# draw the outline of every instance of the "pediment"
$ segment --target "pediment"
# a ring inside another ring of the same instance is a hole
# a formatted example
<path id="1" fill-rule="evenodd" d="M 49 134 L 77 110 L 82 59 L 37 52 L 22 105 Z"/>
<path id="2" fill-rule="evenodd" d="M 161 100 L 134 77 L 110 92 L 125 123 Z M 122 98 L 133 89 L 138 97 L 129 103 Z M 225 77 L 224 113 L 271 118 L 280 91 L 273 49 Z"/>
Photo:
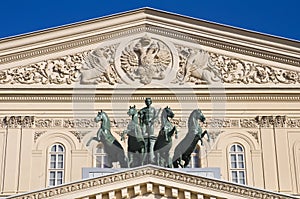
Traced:
<path id="1" fill-rule="evenodd" d="M 87 87 L 94 86 L 104 88 L 139 88 L 143 87 L 158 88 L 162 87 L 175 88 L 206 88 L 211 86 L 222 87 L 299 87 L 300 77 L 300 58 L 299 42 L 294 42 L 287 40 L 262 35 L 207 22 L 188 18 L 150 9 L 139 10 L 50 30 L 0 41 L 3 45 L 0 54 L 1 69 L 0 74 L 0 87 L 38 87 L 57 87 L 62 88 Z"/>
<path id="2" fill-rule="evenodd" d="M 201 199 L 208 198 L 222 199 L 225 198 L 235 199 L 252 198 L 258 199 L 263 198 L 276 198 L 280 199 L 297 198 L 292 196 L 272 192 L 245 186 L 210 178 L 193 175 L 181 171 L 150 165 L 144 166 L 127 170 L 118 172 L 100 177 L 87 179 L 72 183 L 58 186 L 41 190 L 9 197 L 9 198 L 13 199 L 34 198 L 71 199 L 75 198 L 90 199 L 94 198 L 99 199 L 105 198 L 109 199 L 130 198 L 186 198 L 184 199 L 197 198 Z"/>

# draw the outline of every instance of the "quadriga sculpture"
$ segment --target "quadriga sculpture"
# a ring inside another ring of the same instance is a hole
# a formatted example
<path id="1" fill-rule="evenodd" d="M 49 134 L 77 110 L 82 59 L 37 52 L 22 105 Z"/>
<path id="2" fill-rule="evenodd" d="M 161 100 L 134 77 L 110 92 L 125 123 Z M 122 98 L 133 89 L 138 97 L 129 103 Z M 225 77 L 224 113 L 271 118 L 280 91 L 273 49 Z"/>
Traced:
<path id="1" fill-rule="evenodd" d="M 121 145 L 111 133 L 110 128 L 111 128 L 110 124 L 110 120 L 106 113 L 101 110 L 94 119 L 96 123 L 102 121 L 99 129 L 97 133 L 96 137 L 92 137 L 87 143 L 86 146 L 89 146 L 91 141 L 94 140 L 98 142 L 100 142 L 101 141 L 104 146 L 104 150 L 107 155 L 108 161 L 108 165 L 107 166 L 111 168 L 113 162 L 119 162 L 121 167 L 123 168 L 127 168 L 128 167 L 125 154 L 124 153 L 123 147 Z"/>
<path id="2" fill-rule="evenodd" d="M 132 119 L 128 125 L 126 130 L 123 131 L 121 135 L 121 141 L 125 139 L 125 135 L 129 136 L 128 137 L 128 164 L 130 168 L 138 166 L 143 165 L 143 164 L 145 160 L 145 149 L 145 141 L 142 132 L 141 128 L 138 122 L 138 112 L 136 109 L 135 104 L 134 106 L 130 106 L 128 111 L 127 113 Z"/>
<path id="3" fill-rule="evenodd" d="M 191 158 L 191 154 L 194 150 L 199 140 L 201 141 L 201 146 L 203 143 L 202 139 L 206 134 L 209 142 L 209 136 L 207 131 L 205 130 L 203 133 L 202 129 L 199 124 L 198 121 L 199 120 L 204 123 L 205 119 L 205 118 L 203 114 L 200 109 L 195 109 L 197 110 L 193 110 L 189 117 L 188 122 L 188 131 L 186 135 L 182 140 L 176 147 L 174 153 L 173 160 L 172 160 L 174 169 L 179 167 L 179 166 L 183 167 L 187 167 L 189 163 Z M 183 166 L 182 164 L 182 159 L 184 162 Z"/>
<path id="4" fill-rule="evenodd" d="M 176 128 L 169 120 L 169 118 L 173 118 L 174 114 L 170 107 L 166 106 L 168 107 L 164 108 L 161 114 L 161 128 L 154 146 L 155 155 L 157 164 L 160 166 L 165 167 L 172 167 L 172 162 L 169 153 L 172 146 L 172 137 L 175 133 L 175 138 L 177 138 L 177 133 L 178 133 Z"/>

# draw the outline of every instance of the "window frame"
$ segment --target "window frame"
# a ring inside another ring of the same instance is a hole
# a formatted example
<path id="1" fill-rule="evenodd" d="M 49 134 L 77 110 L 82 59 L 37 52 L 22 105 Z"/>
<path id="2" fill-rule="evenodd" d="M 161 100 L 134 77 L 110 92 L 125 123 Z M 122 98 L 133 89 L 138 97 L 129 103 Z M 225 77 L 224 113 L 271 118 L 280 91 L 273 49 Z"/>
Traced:
<path id="1" fill-rule="evenodd" d="M 48 162 L 49 160 L 48 167 L 48 186 L 55 186 L 63 184 L 65 180 L 65 166 L 66 160 L 65 155 L 66 157 L 66 151 L 64 145 L 60 143 L 54 143 L 56 144 L 52 144 L 49 148 L 48 155 Z"/>
<path id="2" fill-rule="evenodd" d="M 108 162 L 107 157 L 108 159 L 107 153 L 105 153 L 104 149 L 104 145 L 101 143 L 99 143 L 94 149 L 93 157 L 94 159 L 94 167 L 99 168 L 107 168 L 106 166 L 107 160 Z M 99 156 L 101 159 L 101 160 L 99 163 L 98 158 Z M 102 151 L 98 152 L 99 148 Z"/>
<path id="3" fill-rule="evenodd" d="M 245 150 L 244 146 L 238 143 L 233 143 L 235 144 L 230 145 L 228 153 L 229 157 L 228 156 L 229 174 L 230 181 L 240 184 L 246 185 L 247 183 L 246 161 Z"/>

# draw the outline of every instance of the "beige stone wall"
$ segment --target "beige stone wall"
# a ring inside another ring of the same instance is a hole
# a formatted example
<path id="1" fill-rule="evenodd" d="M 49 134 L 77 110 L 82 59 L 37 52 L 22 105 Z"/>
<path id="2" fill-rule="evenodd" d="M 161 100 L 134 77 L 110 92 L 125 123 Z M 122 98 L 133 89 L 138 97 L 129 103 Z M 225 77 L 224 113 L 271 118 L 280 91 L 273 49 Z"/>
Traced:
<path id="1" fill-rule="evenodd" d="M 275 114 L 271 116 L 271 108 L 276 106 L 277 102 L 260 109 L 261 103 L 251 101 L 243 103 L 231 101 L 225 103 L 233 109 L 226 109 L 226 115 L 220 119 L 216 119 L 212 109 L 205 107 L 209 102 L 197 101 L 199 106 L 207 118 L 207 124 L 202 124 L 204 129 L 208 129 L 213 139 L 208 143 L 204 137 L 204 145 L 200 146 L 202 167 L 221 167 L 221 179 L 230 180 L 228 151 L 230 146 L 235 143 L 241 144 L 245 150 L 245 154 L 247 185 L 260 188 L 294 194 L 299 193 L 299 161 L 300 135 L 298 129 L 298 119 L 294 116 L 297 112 L 288 115 L 284 110 L 274 110 Z M 44 103 L 46 110 L 37 102 L 25 107 L 27 110 L 19 111 L 24 115 L 34 116 L 32 123 L 25 120 L 26 116 L 17 117 L 15 123 L 9 115 L 5 120 L 2 115 L 2 126 L 0 132 L 1 147 L 0 152 L 1 157 L 0 161 L 1 192 L 3 196 L 48 187 L 49 147 L 56 143 L 63 144 L 66 150 L 65 161 L 65 182 L 70 182 L 80 180 L 82 174 L 80 170 L 84 167 L 93 167 L 93 159 L 92 150 L 96 145 L 95 141 L 89 148 L 85 147 L 87 137 L 95 133 L 98 128 L 92 121 L 93 114 L 79 118 L 70 116 L 73 110 L 58 110 L 62 107 L 71 107 L 71 101 L 62 106 L 58 103 Z M 184 105 L 170 99 L 166 100 L 162 95 L 145 94 L 153 97 L 153 104 L 156 108 L 163 107 L 168 104 L 174 111 L 176 115 L 173 121 L 178 127 L 180 135 L 178 140 L 174 140 L 174 147 L 182 139 L 187 130 L 186 120 L 190 110 L 180 110 L 181 106 L 186 107 L 192 106 L 193 101 L 185 101 Z M 126 128 L 126 109 L 115 112 L 106 105 L 112 103 L 96 101 L 94 106 L 108 112 L 111 116 L 113 126 L 112 130 L 116 138 L 120 139 L 117 133 Z M 136 104 L 139 109 L 144 106 L 143 97 L 132 96 L 133 100 L 128 103 L 131 105 Z M 3 109 L 11 109 L 11 113 L 17 113 L 18 104 L 8 103 L 1 105 Z M 291 103 L 290 108 L 285 105 L 287 110 L 292 109 L 296 103 Z M 244 110 L 244 104 L 252 104 Z M 269 113 L 265 118 L 262 114 L 265 112 Z M 123 107 L 127 107 L 127 101 Z M 124 149 L 126 144 L 122 142 Z M 275 117 L 279 115 L 283 117 Z"/>

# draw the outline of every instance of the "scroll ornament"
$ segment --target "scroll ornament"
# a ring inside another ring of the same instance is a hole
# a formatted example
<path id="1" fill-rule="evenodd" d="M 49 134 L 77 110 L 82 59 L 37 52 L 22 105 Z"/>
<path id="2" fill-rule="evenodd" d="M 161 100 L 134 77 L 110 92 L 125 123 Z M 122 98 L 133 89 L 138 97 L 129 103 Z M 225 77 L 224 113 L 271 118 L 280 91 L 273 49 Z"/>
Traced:
<path id="1" fill-rule="evenodd" d="M 270 83 L 277 84 L 281 83 L 282 84 L 294 84 L 300 82 L 300 73 L 293 71 L 286 70 L 260 64 L 238 59 L 214 53 L 209 53 L 210 58 L 209 62 L 214 66 L 216 71 L 218 71 L 219 75 L 224 83 L 235 84 L 235 83 L 240 84 L 265 84 Z"/>

